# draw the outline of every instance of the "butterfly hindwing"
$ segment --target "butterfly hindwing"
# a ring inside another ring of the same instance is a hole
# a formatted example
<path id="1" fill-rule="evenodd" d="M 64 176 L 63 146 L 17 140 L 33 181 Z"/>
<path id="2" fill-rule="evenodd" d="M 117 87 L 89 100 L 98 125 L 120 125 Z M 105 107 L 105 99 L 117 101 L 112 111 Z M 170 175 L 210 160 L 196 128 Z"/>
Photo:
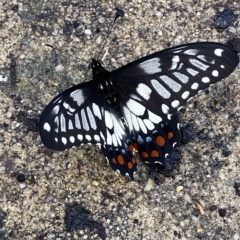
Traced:
<path id="1" fill-rule="evenodd" d="M 148 164 L 154 164 L 158 163 L 166 167 L 166 163 L 165 160 L 167 156 L 172 153 L 175 145 L 177 143 L 181 140 L 181 136 L 179 128 L 179 118 L 177 114 L 174 114 L 170 120 L 166 120 L 163 122 L 155 126 L 154 130 L 148 132 L 148 134 L 143 134 L 140 131 L 135 137 L 134 135 L 134 139 L 138 144 L 138 151 L 141 158 Z"/>
<path id="2" fill-rule="evenodd" d="M 133 149 L 131 146 L 130 141 L 126 141 L 123 145 L 122 147 L 116 147 L 108 145 L 102 146 L 101 145 L 101 150 L 104 156 L 106 157 L 109 164 L 114 171 L 118 170 L 122 175 L 127 175 L 132 179 L 134 179 L 134 173 L 137 169 L 137 164 L 135 156 L 133 154 Z"/>

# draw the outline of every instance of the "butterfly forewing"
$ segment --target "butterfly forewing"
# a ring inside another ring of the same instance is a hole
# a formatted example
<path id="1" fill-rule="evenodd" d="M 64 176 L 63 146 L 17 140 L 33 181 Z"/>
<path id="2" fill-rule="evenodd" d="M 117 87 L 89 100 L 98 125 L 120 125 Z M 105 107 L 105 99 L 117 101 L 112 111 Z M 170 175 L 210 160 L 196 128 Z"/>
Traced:
<path id="1" fill-rule="evenodd" d="M 204 43 L 195 43 L 178 46 L 161 51 L 135 61 L 112 72 L 115 86 L 120 92 L 120 96 L 127 105 L 131 106 L 138 105 L 156 114 L 162 118 L 169 114 L 174 114 L 192 97 L 202 90 L 226 77 L 232 73 L 238 64 L 239 60 L 238 55 L 230 48 L 223 44 L 203 42 Z M 139 117 L 141 117 L 141 113 L 139 110 Z"/>
<path id="2" fill-rule="evenodd" d="M 40 132 L 43 143 L 47 147 L 56 150 L 63 150 L 75 146 L 79 146 L 83 144 L 93 144 L 106 145 L 121 146 L 127 132 L 123 124 L 119 121 L 119 117 L 106 105 L 102 95 L 96 85 L 92 82 L 88 82 L 69 89 L 61 93 L 55 98 L 52 101 L 45 109 L 40 119 Z"/>

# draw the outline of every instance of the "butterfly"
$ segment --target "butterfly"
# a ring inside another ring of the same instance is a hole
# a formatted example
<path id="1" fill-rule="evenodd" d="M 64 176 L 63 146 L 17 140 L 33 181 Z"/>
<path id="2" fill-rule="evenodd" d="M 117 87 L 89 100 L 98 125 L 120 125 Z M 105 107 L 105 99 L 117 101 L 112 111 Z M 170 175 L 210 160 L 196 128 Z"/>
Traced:
<path id="1" fill-rule="evenodd" d="M 149 165 L 159 163 L 165 166 L 167 156 L 172 153 L 174 147 L 181 139 L 179 125 L 178 110 L 199 92 L 222 79 L 227 77 L 232 73 L 239 63 L 239 58 L 236 52 L 226 45 L 213 42 L 200 42 L 176 46 L 146 56 L 110 72 L 105 69 L 100 61 L 93 59 L 91 65 L 93 79 L 67 89 L 54 98 L 47 106 L 40 117 L 39 128 L 41 138 L 44 145 L 48 148 L 60 151 L 85 144 L 92 144 L 99 145 L 103 154 L 114 171 L 118 171 L 123 175 L 128 175 L 132 180 L 137 169 L 137 162 L 133 151 L 138 151 L 140 158 Z"/>

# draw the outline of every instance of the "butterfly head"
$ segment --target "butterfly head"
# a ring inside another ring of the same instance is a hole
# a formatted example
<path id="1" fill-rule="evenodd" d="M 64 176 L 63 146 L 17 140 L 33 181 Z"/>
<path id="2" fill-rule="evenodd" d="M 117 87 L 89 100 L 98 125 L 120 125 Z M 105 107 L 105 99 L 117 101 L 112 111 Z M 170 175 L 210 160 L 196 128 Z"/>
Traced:
<path id="1" fill-rule="evenodd" d="M 96 59 L 92 59 L 91 63 L 90 63 L 88 68 L 91 69 L 92 69 L 92 71 L 97 73 L 101 72 L 102 68 L 103 69 L 101 60 Z"/>

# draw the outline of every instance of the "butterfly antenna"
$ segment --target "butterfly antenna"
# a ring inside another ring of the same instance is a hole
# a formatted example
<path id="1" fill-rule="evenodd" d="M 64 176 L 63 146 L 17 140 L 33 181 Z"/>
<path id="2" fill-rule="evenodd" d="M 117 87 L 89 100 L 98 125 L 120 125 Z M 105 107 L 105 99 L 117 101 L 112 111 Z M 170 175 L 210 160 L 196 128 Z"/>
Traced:
<path id="1" fill-rule="evenodd" d="M 116 10 L 115 8 L 116 12 L 114 20 L 111 27 L 110 28 L 106 38 L 105 38 L 101 48 L 97 59 L 99 59 L 99 57 L 107 40 L 108 40 L 110 35 L 111 35 L 113 27 L 116 21 L 119 17 L 124 17 L 124 11 L 120 9 L 116 8 Z M 107 50 L 101 60 L 103 62 L 105 58 L 108 53 L 108 52 Z"/>

